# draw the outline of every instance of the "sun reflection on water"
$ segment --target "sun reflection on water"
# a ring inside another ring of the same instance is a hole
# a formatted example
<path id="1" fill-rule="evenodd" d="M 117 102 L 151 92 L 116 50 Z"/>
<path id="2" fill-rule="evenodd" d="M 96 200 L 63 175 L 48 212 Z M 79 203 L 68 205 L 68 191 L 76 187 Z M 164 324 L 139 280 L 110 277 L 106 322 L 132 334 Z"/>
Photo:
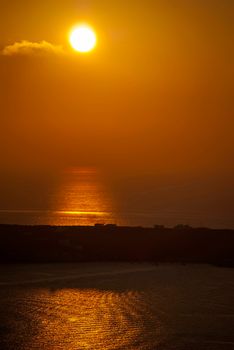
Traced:
<path id="1" fill-rule="evenodd" d="M 98 349 L 107 350 L 134 349 L 137 344 L 139 349 L 144 349 L 145 340 L 139 341 L 144 331 L 143 313 L 147 311 L 141 295 L 136 291 L 106 291 L 95 289 L 86 289 L 82 290 L 72 289 L 65 289 L 56 291 L 52 295 L 44 290 L 37 296 L 37 303 L 41 304 L 42 309 L 37 314 L 37 319 L 36 319 L 38 334 L 30 340 L 27 348 L 33 348 L 34 344 L 41 343 L 41 348 L 49 350 L 58 349 Z M 50 341 L 54 344 L 50 347 Z M 158 332 L 155 329 L 154 334 Z"/>
<path id="2" fill-rule="evenodd" d="M 62 174 L 60 184 L 56 192 L 52 197 L 51 207 L 53 208 L 53 217 L 50 221 L 50 224 L 55 225 L 93 225 L 96 223 L 114 223 L 116 219 L 115 215 L 113 199 L 110 193 L 107 189 L 98 170 L 94 168 L 68 168 Z"/>

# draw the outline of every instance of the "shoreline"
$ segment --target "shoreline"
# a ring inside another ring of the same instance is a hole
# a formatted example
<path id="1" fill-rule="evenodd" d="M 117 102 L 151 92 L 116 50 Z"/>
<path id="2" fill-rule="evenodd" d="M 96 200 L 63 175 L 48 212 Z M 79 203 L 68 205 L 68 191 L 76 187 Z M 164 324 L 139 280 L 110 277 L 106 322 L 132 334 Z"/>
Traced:
<path id="1" fill-rule="evenodd" d="M 219 229 L 199 228 L 192 228 L 186 225 L 179 225 L 174 228 L 168 228 L 159 225 L 152 228 L 119 226 L 111 224 L 103 225 L 99 224 L 94 226 L 54 226 L 42 225 L 38 226 L 22 225 L 8 225 L 0 224 L 0 263 L 67 263 L 88 262 L 105 262 L 109 261 L 116 262 L 137 262 L 195 264 L 209 264 L 226 267 L 234 267 L 234 230 L 229 229 L 223 230 Z"/>

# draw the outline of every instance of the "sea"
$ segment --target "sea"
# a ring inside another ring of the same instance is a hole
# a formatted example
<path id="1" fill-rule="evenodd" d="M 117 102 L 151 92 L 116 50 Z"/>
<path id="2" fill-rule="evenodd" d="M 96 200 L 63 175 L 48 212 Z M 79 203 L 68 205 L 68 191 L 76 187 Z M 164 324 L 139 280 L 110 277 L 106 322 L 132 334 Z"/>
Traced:
<path id="1" fill-rule="evenodd" d="M 229 350 L 234 348 L 234 269 L 203 265 L 164 265 L 117 263 L 79 263 L 81 264 L 19 265 L 0 265 L 0 350 Z M 131 177 L 120 182 L 116 181 L 109 182 L 94 168 L 70 168 L 62 171 L 58 179 L 44 180 L 41 176 L 24 179 L 7 179 L 1 189 L 0 205 L 0 223 L 7 224 L 48 225 L 89 225 L 113 223 L 125 226 L 152 226 L 156 224 L 171 226 L 181 223 L 194 226 L 227 227 L 234 228 L 233 215 L 226 215 L 226 208 L 222 213 L 221 207 L 214 207 L 205 200 L 204 192 L 194 189 L 192 200 L 190 196 L 191 186 L 163 183 L 156 186 L 155 178 L 139 180 Z"/>
<path id="2" fill-rule="evenodd" d="M 108 224 L 115 224 L 125 226 L 138 226 L 151 227 L 158 224 L 172 227 L 178 224 L 185 224 L 195 227 L 228 228 L 234 228 L 234 218 L 229 196 L 229 189 L 218 188 L 217 184 L 206 183 L 178 181 L 173 178 L 160 178 L 156 176 L 145 176 L 141 177 L 133 176 L 113 179 L 110 175 L 106 175 L 95 167 L 75 167 L 64 169 L 53 177 L 51 175 L 31 174 L 21 178 L 17 174 L 15 178 L 8 176 L 0 182 L 0 224 L 47 225 L 93 225 L 97 223 Z"/>
<path id="3" fill-rule="evenodd" d="M 7 350 L 196 350 L 230 350 L 234 348 L 234 269 L 222 268 L 205 265 L 163 265 L 119 263 L 83 263 L 81 264 L 21 265 L 0 266 L 0 350 Z"/>

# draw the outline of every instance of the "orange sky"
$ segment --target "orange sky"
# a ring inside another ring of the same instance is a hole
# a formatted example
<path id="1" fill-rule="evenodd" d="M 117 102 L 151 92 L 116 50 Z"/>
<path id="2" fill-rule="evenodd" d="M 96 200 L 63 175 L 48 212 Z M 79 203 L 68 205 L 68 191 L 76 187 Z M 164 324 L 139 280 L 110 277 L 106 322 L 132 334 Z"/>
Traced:
<path id="1" fill-rule="evenodd" d="M 5 174 L 37 171 L 45 168 L 53 170 L 71 166 L 97 166 L 116 174 L 166 174 L 170 176 L 219 176 L 222 182 L 233 173 L 234 128 L 233 109 L 233 40 L 234 26 L 233 22 L 234 4 L 231 0 L 187 1 L 183 0 L 109 1 L 53 1 L 2 0 L 1 4 L 0 23 L 0 78 L 1 130 L 0 171 Z M 85 56 L 72 52 L 68 42 L 68 33 L 71 27 L 82 19 L 97 29 L 98 43 L 96 50 Z M 36 44 L 42 41 L 50 43 L 55 50 L 31 50 L 25 54 L 19 51 L 11 55 L 4 55 L 4 49 L 23 40 Z M 62 47 L 63 52 L 56 52 L 57 47 Z"/>
<path id="2" fill-rule="evenodd" d="M 65 54 L 31 53 L 25 56 L 0 56 L 1 78 L 1 117 L 2 121 L 1 136 L 5 145 L 2 156 L 7 164 L 17 162 L 35 165 L 43 163 L 48 156 L 48 162 L 95 163 L 112 163 L 153 168 L 179 169 L 195 171 L 201 168 L 229 167 L 231 154 L 233 150 L 232 132 L 233 126 L 233 50 L 232 43 L 233 29 L 232 18 L 233 2 L 227 1 L 195 1 L 190 4 L 186 1 L 152 1 L 140 2 L 76 1 L 56 2 L 2 1 L 0 28 L 2 48 L 22 40 L 37 42 L 44 40 L 54 45 L 64 46 Z M 83 57 L 72 52 L 69 47 L 67 37 L 70 27 L 81 19 L 85 20 L 96 28 L 99 40 L 97 50 Z M 137 165 L 132 158 L 137 155 Z M 6 157 L 5 146 L 8 150 Z"/>

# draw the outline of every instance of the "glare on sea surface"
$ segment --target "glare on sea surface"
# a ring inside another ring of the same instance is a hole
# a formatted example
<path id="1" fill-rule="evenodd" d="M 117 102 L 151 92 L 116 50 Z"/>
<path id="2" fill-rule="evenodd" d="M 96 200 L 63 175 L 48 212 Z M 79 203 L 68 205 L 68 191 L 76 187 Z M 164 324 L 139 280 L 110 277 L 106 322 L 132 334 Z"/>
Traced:
<path id="1" fill-rule="evenodd" d="M 141 317 L 141 314 L 135 306 L 139 300 L 139 296 L 137 292 L 128 291 L 122 292 L 109 290 L 66 288 L 54 290 L 53 294 L 44 290 L 35 295 L 37 304 L 43 303 L 43 312 L 37 315 L 37 323 L 39 335 L 30 339 L 30 348 L 35 344 L 41 343 L 41 349 L 45 349 L 45 344 L 50 344 L 52 341 L 55 346 L 53 349 L 92 349 L 103 350 L 124 349 L 130 346 L 140 335 L 142 331 L 141 325 L 137 325 L 134 321 Z M 131 311 L 131 318 L 127 315 Z M 48 313 L 50 317 L 44 317 Z"/>
<path id="2" fill-rule="evenodd" d="M 113 199 L 111 194 L 104 182 L 101 175 L 96 168 L 86 167 L 75 167 L 66 169 L 61 175 L 61 180 L 51 199 L 51 207 L 53 214 L 50 219 L 49 223 L 52 225 L 93 225 L 97 223 L 111 223 L 115 222 L 115 212 Z"/>
<path id="3" fill-rule="evenodd" d="M 88 52 L 94 49 L 96 45 L 97 39 L 96 40 L 96 35 L 93 29 L 87 25 L 79 25 L 75 27 L 74 27 L 71 32 L 69 36 L 69 40 L 71 45 L 74 50 L 79 52 L 84 53 Z"/>

